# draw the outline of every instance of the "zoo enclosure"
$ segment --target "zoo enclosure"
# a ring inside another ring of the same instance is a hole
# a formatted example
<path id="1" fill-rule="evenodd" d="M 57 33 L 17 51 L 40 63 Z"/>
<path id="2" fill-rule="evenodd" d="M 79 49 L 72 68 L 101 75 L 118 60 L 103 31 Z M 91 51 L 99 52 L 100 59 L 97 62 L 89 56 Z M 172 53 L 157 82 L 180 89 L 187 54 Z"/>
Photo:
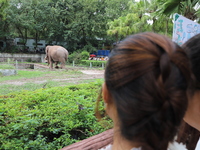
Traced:
<path id="1" fill-rule="evenodd" d="M 17 61 L 16 60 L 20 62 L 26 62 L 24 61 L 33 62 L 40 62 L 44 63 L 44 60 L 45 54 L 18 54 L 4 53 L 0 53 L 0 62 L 7 62 L 8 58 L 9 59 L 13 61 Z"/>

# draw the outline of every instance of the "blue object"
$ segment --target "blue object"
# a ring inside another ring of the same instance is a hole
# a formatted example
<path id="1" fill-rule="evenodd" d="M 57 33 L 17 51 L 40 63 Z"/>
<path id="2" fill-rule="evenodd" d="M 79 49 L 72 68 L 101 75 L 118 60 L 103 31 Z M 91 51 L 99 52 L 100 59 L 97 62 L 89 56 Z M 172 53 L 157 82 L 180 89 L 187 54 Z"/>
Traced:
<path id="1" fill-rule="evenodd" d="M 111 50 L 98 50 L 97 52 L 97 56 L 100 57 L 104 57 L 109 55 L 110 51 Z"/>

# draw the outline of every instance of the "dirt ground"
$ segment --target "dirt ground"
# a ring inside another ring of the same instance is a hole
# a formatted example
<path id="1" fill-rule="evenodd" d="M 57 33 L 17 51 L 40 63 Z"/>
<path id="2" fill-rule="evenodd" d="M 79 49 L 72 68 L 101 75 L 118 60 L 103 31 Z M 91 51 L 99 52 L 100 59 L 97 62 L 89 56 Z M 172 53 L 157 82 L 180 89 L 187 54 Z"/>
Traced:
<path id="1" fill-rule="evenodd" d="M 24 78 L 22 79 L 6 81 L 1 82 L 1 84 L 19 85 L 22 85 L 26 83 L 32 83 L 39 84 L 46 83 L 48 81 L 55 81 L 60 82 L 61 85 L 66 85 L 68 83 L 81 83 L 87 80 L 96 79 L 102 79 L 104 75 L 104 70 L 99 70 L 91 69 L 84 70 L 86 69 L 81 70 L 81 68 L 75 70 L 83 72 L 81 73 L 77 73 L 77 75 L 69 74 L 65 73 L 67 74 L 62 73 L 62 74 L 57 76 L 50 74 L 46 74 L 45 76 L 25 79 Z M 29 69 L 29 71 L 34 71 L 33 69 Z M 57 70 L 58 72 L 60 71 L 58 70 Z"/>

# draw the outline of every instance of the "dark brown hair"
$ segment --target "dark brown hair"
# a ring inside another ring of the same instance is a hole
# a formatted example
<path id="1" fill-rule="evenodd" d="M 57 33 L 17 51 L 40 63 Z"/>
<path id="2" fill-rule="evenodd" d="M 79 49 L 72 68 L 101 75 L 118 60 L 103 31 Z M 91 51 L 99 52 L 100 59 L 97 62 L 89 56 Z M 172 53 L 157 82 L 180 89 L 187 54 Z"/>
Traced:
<path id="1" fill-rule="evenodd" d="M 193 74 L 192 83 L 190 87 L 190 94 L 194 94 L 195 91 L 200 89 L 200 34 L 197 34 L 191 38 L 185 43 L 182 46 L 189 58 L 191 66 L 192 74 Z M 199 139 L 200 133 L 198 130 L 190 126 L 190 125 L 183 121 L 179 130 L 178 137 L 177 141 L 182 143 L 186 144 L 186 147 L 190 150 L 194 150 Z"/>
<path id="2" fill-rule="evenodd" d="M 188 56 L 191 63 L 191 66 L 192 72 L 194 76 L 193 86 L 194 90 L 196 89 L 200 89 L 200 34 L 198 34 L 196 35 L 191 38 L 186 42 L 182 45 L 182 47 L 185 51 Z"/>
<path id="3" fill-rule="evenodd" d="M 181 143 L 185 144 L 188 150 L 195 150 L 197 142 L 198 142 L 200 136 L 200 132 L 196 129 L 191 126 L 184 121 L 180 124 L 182 125 L 180 126 L 177 138 L 177 141 Z"/>
<path id="4" fill-rule="evenodd" d="M 169 141 L 173 141 L 175 135 L 183 117 L 187 106 L 187 100 L 186 91 L 190 78 L 190 72 L 188 59 L 184 51 L 176 44 L 166 37 L 155 33 L 146 32 L 129 36 L 125 39 L 112 50 L 105 72 L 105 82 L 107 87 L 116 106 L 120 124 L 120 131 L 122 136 L 128 140 L 135 142 L 141 143 L 142 149 L 145 150 L 166 150 L 168 145 Z"/>

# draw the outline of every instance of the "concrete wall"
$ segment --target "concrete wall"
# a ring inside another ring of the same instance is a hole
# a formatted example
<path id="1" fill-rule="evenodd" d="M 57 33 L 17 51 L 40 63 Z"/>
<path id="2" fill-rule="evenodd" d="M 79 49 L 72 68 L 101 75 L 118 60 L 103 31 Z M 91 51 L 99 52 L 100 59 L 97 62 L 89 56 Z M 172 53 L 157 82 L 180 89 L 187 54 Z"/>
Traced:
<path id="1" fill-rule="evenodd" d="M 45 54 L 18 54 L 4 53 L 0 53 L 0 62 L 7 62 L 9 58 L 10 59 L 13 61 L 17 61 L 15 60 L 22 62 L 31 61 L 29 60 L 36 62 L 44 62 L 44 60 Z"/>

